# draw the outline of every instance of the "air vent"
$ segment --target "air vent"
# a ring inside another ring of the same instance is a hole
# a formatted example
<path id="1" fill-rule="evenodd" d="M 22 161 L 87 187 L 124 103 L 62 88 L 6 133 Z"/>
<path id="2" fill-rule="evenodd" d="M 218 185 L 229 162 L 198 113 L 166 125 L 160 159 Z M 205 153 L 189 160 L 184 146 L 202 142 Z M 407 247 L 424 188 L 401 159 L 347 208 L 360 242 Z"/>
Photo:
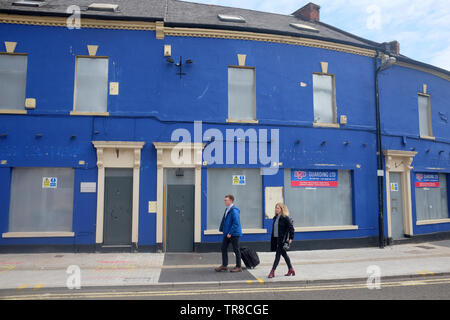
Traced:
<path id="1" fill-rule="evenodd" d="M 91 11 L 100 11 L 113 12 L 117 12 L 118 10 L 119 5 L 117 4 L 99 3 L 92 3 L 92 4 L 88 6 L 88 10 Z"/>
<path id="2" fill-rule="evenodd" d="M 232 22 L 245 23 L 246 21 L 242 16 L 236 15 L 218 14 L 219 21 L 220 20 L 226 22 Z"/>
<path id="3" fill-rule="evenodd" d="M 304 31 L 316 32 L 317 34 L 319 31 L 319 30 L 315 28 L 304 24 L 294 23 L 290 23 L 290 26 L 296 29 Z"/>
<path id="4" fill-rule="evenodd" d="M 12 5 L 17 6 L 34 7 L 40 7 L 47 3 L 44 1 L 38 1 L 24 0 L 20 0 L 12 3 Z"/>

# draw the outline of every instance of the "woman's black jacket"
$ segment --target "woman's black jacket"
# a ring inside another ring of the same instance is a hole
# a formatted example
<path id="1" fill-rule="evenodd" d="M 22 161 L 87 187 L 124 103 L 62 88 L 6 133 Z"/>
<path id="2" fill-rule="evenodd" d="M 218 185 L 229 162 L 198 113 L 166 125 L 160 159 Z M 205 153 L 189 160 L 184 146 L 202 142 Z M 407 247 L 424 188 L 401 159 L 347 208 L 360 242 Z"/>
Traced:
<path id="1" fill-rule="evenodd" d="M 274 228 L 272 228 L 271 243 L 271 251 L 276 251 L 277 247 L 278 246 L 282 247 L 285 242 L 291 239 L 293 240 L 294 238 L 294 228 L 292 219 L 281 215 L 279 219 L 278 226 L 278 238 L 274 238 Z M 273 219 L 273 227 L 277 216 L 275 215 Z"/>

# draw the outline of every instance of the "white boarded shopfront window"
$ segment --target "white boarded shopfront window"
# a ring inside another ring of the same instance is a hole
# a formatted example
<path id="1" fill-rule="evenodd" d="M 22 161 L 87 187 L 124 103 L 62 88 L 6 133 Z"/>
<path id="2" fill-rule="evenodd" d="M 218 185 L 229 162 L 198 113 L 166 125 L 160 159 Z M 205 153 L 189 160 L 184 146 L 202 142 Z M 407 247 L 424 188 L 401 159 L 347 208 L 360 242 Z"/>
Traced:
<path id="1" fill-rule="evenodd" d="M 415 186 L 416 208 L 417 221 L 449 218 L 447 185 L 447 174 L 429 173 L 415 173 Z"/>
<path id="2" fill-rule="evenodd" d="M 285 202 L 289 209 L 290 214 L 294 222 L 295 227 L 308 227 L 331 226 L 353 225 L 352 200 L 352 183 L 351 172 L 347 170 L 315 170 L 285 169 L 284 174 L 285 198 Z"/>
<path id="3" fill-rule="evenodd" d="M 9 222 L 9 232 L 45 232 L 72 231 L 73 202 L 74 182 L 74 170 L 71 168 L 53 168 L 43 167 L 41 168 L 14 168 L 12 172 L 11 187 L 11 194 Z"/>
<path id="4" fill-rule="evenodd" d="M 207 230 L 215 230 L 219 228 L 225 210 L 224 197 L 229 194 L 233 195 L 236 198 L 234 203 L 240 210 L 241 225 L 243 229 L 262 228 L 263 217 L 262 198 L 262 177 L 260 174 L 260 169 L 246 169 L 224 168 L 209 168 L 207 171 Z"/>

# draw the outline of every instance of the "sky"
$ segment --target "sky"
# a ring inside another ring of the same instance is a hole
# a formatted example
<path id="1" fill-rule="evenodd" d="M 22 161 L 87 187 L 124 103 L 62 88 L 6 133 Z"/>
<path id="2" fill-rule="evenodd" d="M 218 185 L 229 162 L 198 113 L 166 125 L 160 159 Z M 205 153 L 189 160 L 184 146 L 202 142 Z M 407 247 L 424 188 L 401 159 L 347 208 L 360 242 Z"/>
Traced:
<path id="1" fill-rule="evenodd" d="M 316 0 L 311 1 L 321 6 L 320 15 L 321 21 L 361 37 L 378 42 L 389 42 L 395 40 L 399 41 L 401 54 L 413 59 L 433 65 L 450 71 L 450 0 Z M 184 0 L 191 2 L 212 4 L 283 14 L 290 14 L 308 3 L 309 0 Z"/>

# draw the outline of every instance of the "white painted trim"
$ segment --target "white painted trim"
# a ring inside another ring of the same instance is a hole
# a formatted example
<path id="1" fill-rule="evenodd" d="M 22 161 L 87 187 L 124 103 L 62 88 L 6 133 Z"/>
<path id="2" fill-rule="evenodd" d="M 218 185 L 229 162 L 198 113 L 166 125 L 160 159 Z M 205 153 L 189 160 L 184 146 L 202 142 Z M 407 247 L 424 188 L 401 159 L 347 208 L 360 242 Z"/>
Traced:
<path id="1" fill-rule="evenodd" d="M 0 109 L 0 114 L 27 114 L 27 110 L 10 109 Z"/>
<path id="2" fill-rule="evenodd" d="M 424 220 L 416 221 L 416 225 L 424 225 L 435 224 L 446 223 L 450 223 L 450 218 L 446 218 L 442 219 L 436 219 Z"/>
<path id="3" fill-rule="evenodd" d="M 422 136 L 421 134 L 420 139 L 435 140 L 437 139 L 433 136 Z"/>
<path id="4" fill-rule="evenodd" d="M 3 239 L 4 238 L 31 238 L 50 237 L 74 237 L 75 233 L 73 232 L 7 232 L 2 234 Z"/>
<path id="5" fill-rule="evenodd" d="M 295 232 L 307 232 L 326 231 L 334 231 L 353 230 L 358 230 L 360 226 L 356 225 L 344 225 L 340 226 L 326 226 L 306 227 L 295 227 Z"/>
<path id="6" fill-rule="evenodd" d="M 388 237 L 392 238 L 391 202 L 390 195 L 390 173 L 393 172 L 401 173 L 402 185 L 403 187 L 401 191 L 402 193 L 403 217 L 404 233 L 411 236 L 413 235 L 412 209 L 410 173 L 413 168 L 411 165 L 415 156 L 417 155 L 417 152 L 397 150 L 383 150 L 383 154 L 385 155 L 385 165 L 386 169 L 385 182 L 386 201 L 388 230 Z"/>
<path id="7" fill-rule="evenodd" d="M 253 229 L 242 229 L 242 233 L 245 234 L 265 234 L 267 233 L 267 229 L 260 229 L 257 228 Z M 212 229 L 208 230 L 204 230 L 204 235 L 222 235 L 223 233 L 216 229 Z"/>
<path id="8" fill-rule="evenodd" d="M 157 201 L 156 224 L 156 242 L 163 245 L 165 251 L 163 240 L 164 230 L 164 216 L 163 212 L 164 208 L 164 168 L 195 168 L 194 220 L 194 243 L 201 243 L 201 179 L 202 157 L 202 151 L 206 144 L 205 143 L 153 142 L 157 156 Z M 183 149 L 186 152 L 190 152 L 191 159 L 190 163 L 175 164 L 171 156 L 173 148 Z"/>
<path id="9" fill-rule="evenodd" d="M 317 127 L 330 128 L 340 128 L 340 124 L 336 123 L 313 123 L 313 127 Z"/>
<path id="10" fill-rule="evenodd" d="M 145 144 L 145 142 L 128 141 L 91 141 L 97 150 L 98 181 L 97 194 L 96 241 L 97 244 L 103 243 L 104 202 L 105 180 L 105 168 L 133 168 L 133 174 L 132 219 L 132 228 L 131 243 L 138 243 L 139 204 L 139 195 L 140 183 L 139 185 L 140 172 L 141 150 Z M 112 150 L 118 149 L 121 155 L 125 153 L 125 157 L 120 157 L 112 156 Z"/>
<path id="11" fill-rule="evenodd" d="M 259 122 L 259 120 L 253 120 L 249 119 L 245 120 L 235 119 L 226 119 L 226 123 L 243 123 L 254 124 L 258 124 Z"/>
<path id="12" fill-rule="evenodd" d="M 109 112 L 88 112 L 74 111 L 70 111 L 70 115 L 73 116 L 109 116 Z"/>

